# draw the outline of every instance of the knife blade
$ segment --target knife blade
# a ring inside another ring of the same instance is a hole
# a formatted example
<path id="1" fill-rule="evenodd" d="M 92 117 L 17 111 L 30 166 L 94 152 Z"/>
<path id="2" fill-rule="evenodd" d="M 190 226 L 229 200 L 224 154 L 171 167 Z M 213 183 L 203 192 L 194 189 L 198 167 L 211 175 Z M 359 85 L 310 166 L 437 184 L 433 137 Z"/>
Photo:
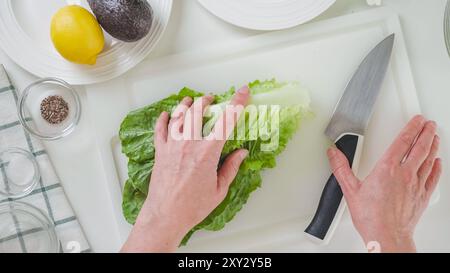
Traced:
<path id="1" fill-rule="evenodd" d="M 337 104 L 332 117 L 325 131 L 325 135 L 335 142 L 337 148 L 341 150 L 347 158 L 354 172 L 357 171 L 360 155 L 362 150 L 364 135 L 370 121 L 374 106 L 381 89 L 391 56 L 395 38 L 395 34 L 391 34 L 378 44 L 365 58 L 359 66 L 349 82 L 342 96 Z M 304 232 L 323 242 L 328 242 L 332 235 L 345 209 L 345 204 L 342 191 L 334 175 L 332 174 L 325 185 L 315 214 L 311 222 Z"/>

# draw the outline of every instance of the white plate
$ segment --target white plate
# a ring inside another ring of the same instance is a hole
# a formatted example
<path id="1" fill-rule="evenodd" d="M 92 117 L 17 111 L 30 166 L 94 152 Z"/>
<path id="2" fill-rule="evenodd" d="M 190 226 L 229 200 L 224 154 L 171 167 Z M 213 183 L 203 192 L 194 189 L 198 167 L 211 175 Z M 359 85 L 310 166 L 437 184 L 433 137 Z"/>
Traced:
<path id="1" fill-rule="evenodd" d="M 95 66 L 73 64 L 61 57 L 53 47 L 50 37 L 50 22 L 53 15 L 57 10 L 67 4 L 79 3 L 88 9 L 87 1 L 39 0 L 0 0 L 0 46 L 16 63 L 31 73 L 39 77 L 57 77 L 76 85 L 96 83 L 112 79 L 124 73 L 143 60 L 154 47 L 161 37 L 169 19 L 172 7 L 172 0 L 148 0 L 154 11 L 153 24 L 149 34 L 140 41 L 133 43 L 120 42 L 112 38 L 105 32 L 106 44 L 104 51 L 99 56 Z"/>
<path id="2" fill-rule="evenodd" d="M 276 30 L 288 28 L 304 23 L 316 17 L 329 8 L 336 0 L 224 0 L 198 0 L 205 8 L 218 17 L 232 24 L 245 28 L 259 30 Z"/>

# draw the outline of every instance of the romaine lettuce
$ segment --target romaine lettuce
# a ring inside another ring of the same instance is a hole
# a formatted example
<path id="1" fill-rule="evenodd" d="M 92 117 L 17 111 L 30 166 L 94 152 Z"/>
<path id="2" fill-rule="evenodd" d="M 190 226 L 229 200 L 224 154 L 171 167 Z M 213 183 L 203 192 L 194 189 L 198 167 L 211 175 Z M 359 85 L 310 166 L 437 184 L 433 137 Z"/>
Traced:
<path id="1" fill-rule="evenodd" d="M 276 158 L 285 148 L 288 142 L 300 125 L 300 121 L 310 113 L 309 105 L 310 101 L 308 93 L 296 82 L 280 83 L 274 80 L 267 81 L 256 81 L 249 84 L 252 105 L 279 105 L 278 125 L 276 130 L 269 130 L 269 136 L 258 135 L 256 139 L 248 136 L 250 129 L 261 125 L 261 119 L 264 125 L 270 127 L 271 123 L 270 114 L 258 117 L 258 122 L 249 119 L 249 114 L 244 115 L 247 122 L 244 139 L 229 139 L 223 148 L 221 162 L 229 154 L 239 148 L 246 148 L 250 153 L 241 166 L 235 179 L 231 185 L 228 194 L 222 203 L 205 219 L 188 233 L 182 241 L 182 245 L 186 244 L 192 234 L 197 230 L 202 229 L 215 231 L 221 229 L 231 220 L 247 201 L 251 193 L 262 185 L 261 171 L 267 168 L 273 168 L 276 164 Z M 129 223 L 134 224 L 147 195 L 150 177 L 154 161 L 155 152 L 153 143 L 154 125 L 161 112 L 166 111 L 170 113 L 184 97 L 189 96 L 195 98 L 204 95 L 188 88 L 183 88 L 179 93 L 143 108 L 134 111 L 128 114 L 121 125 L 119 134 L 122 145 L 122 151 L 129 158 L 128 169 L 129 178 L 126 182 L 123 195 L 123 214 Z M 227 92 L 220 95 L 215 95 L 215 101 L 209 112 L 214 113 L 217 107 L 223 108 L 234 94 L 236 89 L 232 88 Z M 268 140 L 264 137 L 277 137 L 278 143 L 270 151 L 261 150 L 261 144 L 267 144 Z M 215 119 L 213 115 L 209 119 Z M 207 124 L 208 119 L 204 119 Z"/>

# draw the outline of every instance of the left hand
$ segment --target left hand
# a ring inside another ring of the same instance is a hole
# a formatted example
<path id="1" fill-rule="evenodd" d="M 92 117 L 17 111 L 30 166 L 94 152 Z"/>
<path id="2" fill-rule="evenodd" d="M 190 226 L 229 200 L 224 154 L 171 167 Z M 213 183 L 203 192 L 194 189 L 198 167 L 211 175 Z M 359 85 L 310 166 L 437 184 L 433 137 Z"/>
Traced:
<path id="1" fill-rule="evenodd" d="M 217 122 L 212 133 L 221 138 L 202 138 L 202 125 L 204 110 L 213 100 L 213 96 L 205 96 L 193 102 L 191 98 L 185 98 L 177 108 L 169 121 L 169 113 L 162 113 L 155 127 L 155 165 L 152 172 L 148 197 L 143 206 L 128 240 L 121 251 L 126 252 L 167 252 L 174 251 L 188 231 L 204 219 L 224 200 L 241 164 L 248 152 L 244 150 L 238 150 L 229 155 L 218 170 L 218 166 L 222 150 L 228 137 L 232 132 L 240 115 L 248 101 L 250 96 L 248 87 L 243 87 L 236 93 L 231 102 Z"/>

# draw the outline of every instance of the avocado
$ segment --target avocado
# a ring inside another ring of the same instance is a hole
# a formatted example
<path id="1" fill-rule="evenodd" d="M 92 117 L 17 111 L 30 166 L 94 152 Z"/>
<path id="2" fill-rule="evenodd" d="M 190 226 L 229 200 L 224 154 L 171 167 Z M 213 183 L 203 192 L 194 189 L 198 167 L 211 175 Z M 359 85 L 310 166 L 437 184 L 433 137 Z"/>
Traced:
<path id="1" fill-rule="evenodd" d="M 153 11 L 148 1 L 144 0 L 87 0 L 98 21 L 105 31 L 115 38 L 125 42 L 134 42 L 140 40 L 148 34 L 152 25 Z"/>

